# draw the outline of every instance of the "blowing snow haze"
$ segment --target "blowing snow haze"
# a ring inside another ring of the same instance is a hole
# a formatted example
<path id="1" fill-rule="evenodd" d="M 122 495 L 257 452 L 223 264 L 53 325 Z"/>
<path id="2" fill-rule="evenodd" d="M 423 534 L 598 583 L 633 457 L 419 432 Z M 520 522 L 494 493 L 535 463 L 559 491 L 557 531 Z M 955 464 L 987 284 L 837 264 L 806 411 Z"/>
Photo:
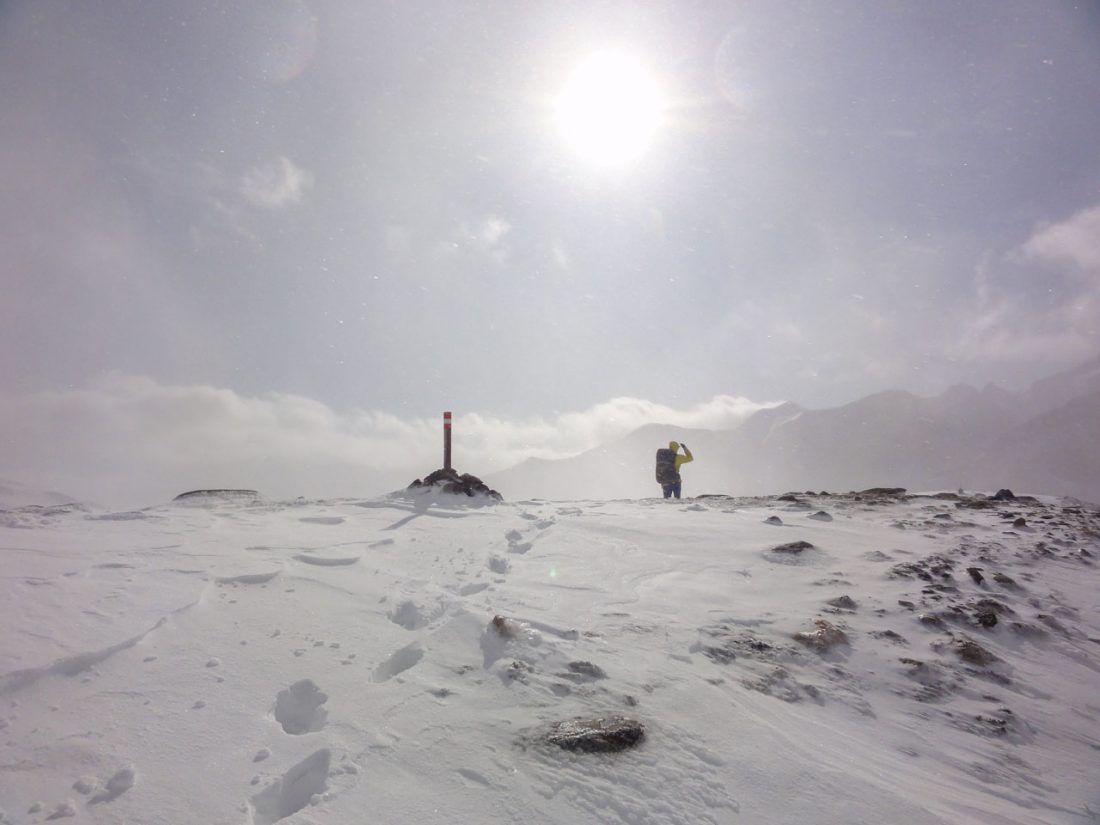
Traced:
<path id="1" fill-rule="evenodd" d="M 559 463 L 637 437 L 642 482 L 608 483 L 600 495 L 637 495 L 650 483 L 652 450 L 679 429 L 743 435 L 685 437 L 698 456 L 684 480 L 692 494 L 706 478 L 759 495 L 786 485 L 840 487 L 870 472 L 887 484 L 963 483 L 1037 485 L 1033 492 L 1096 495 L 1096 463 L 1074 445 L 1098 440 L 1096 398 L 1085 391 L 1035 409 L 1004 400 L 1034 397 L 1033 382 L 1087 368 L 1100 351 L 1100 9 L 1093 3 L 978 0 L 969 3 L 753 2 L 242 2 L 233 4 L 15 0 L 0 5 L 0 476 L 8 482 L 113 505 L 152 504 L 191 487 L 239 485 L 278 495 L 375 495 L 439 466 L 439 411 L 456 410 L 455 465 L 487 476 L 544 461 L 545 495 L 577 492 L 551 483 Z M 749 422 L 797 408 L 801 418 L 782 426 L 782 451 L 742 440 Z M 851 406 L 894 423 L 883 444 L 854 430 Z"/>

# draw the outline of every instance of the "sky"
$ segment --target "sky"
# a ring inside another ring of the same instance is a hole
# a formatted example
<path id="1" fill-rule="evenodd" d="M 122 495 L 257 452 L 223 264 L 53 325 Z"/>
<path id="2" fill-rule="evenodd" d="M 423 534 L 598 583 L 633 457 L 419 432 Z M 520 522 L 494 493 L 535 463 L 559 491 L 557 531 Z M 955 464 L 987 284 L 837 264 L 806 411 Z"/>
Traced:
<path id="1" fill-rule="evenodd" d="M 748 2 L 386 2 L 283 0 L 239 3 L 9 0 L 0 5 L 0 417 L 0 475 L 64 465 L 62 453 L 113 449 L 105 435 L 163 426 L 131 417 L 134 391 L 203 411 L 215 397 L 237 410 L 277 407 L 276 420 L 310 407 L 343 432 L 394 420 L 411 432 L 448 409 L 517 430 L 529 454 L 565 452 L 591 444 L 548 436 L 572 416 L 587 417 L 586 432 L 646 423 L 607 412 L 664 410 L 678 423 L 708 411 L 788 400 L 812 407 L 832 406 L 891 387 L 932 395 L 957 382 L 1019 386 L 1100 353 L 1100 7 L 1090 2 Z M 595 119 L 637 97 L 652 117 L 587 138 L 561 115 L 571 107 Z M 596 56 L 630 67 L 621 85 L 581 71 Z M 223 416 L 219 439 L 238 432 L 239 420 Z M 177 434 L 196 423 L 179 412 Z M 611 85 L 606 97 L 576 98 Z"/>

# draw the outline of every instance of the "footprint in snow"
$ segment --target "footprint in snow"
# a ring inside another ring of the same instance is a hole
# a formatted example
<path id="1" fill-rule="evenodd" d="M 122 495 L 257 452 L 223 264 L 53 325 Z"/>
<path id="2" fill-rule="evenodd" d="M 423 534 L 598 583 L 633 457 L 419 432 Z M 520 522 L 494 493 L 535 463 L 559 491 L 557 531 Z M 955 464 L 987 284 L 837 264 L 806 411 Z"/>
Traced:
<path id="1" fill-rule="evenodd" d="M 516 554 L 526 554 L 534 545 L 530 542 L 524 542 L 522 533 L 514 529 L 508 531 L 505 535 L 508 545 L 508 552 Z"/>
<path id="2" fill-rule="evenodd" d="M 280 570 L 231 576 L 219 577 L 215 578 L 215 582 L 221 584 L 240 584 L 247 585 L 268 583 L 280 574 Z"/>
<path id="3" fill-rule="evenodd" d="M 314 798 L 326 792 L 331 762 L 331 750 L 324 748 L 315 752 L 291 768 L 275 782 L 251 798 L 252 820 L 253 825 L 270 825 L 292 816 L 313 802 Z"/>
<path id="4" fill-rule="evenodd" d="M 299 735 L 322 730 L 327 719 L 327 712 L 323 706 L 329 697 L 310 679 L 303 679 L 278 693 L 274 709 L 274 716 L 287 734 Z"/>
<path id="5" fill-rule="evenodd" d="M 296 554 L 293 558 L 298 561 L 317 566 L 346 566 L 354 564 L 359 561 L 360 556 L 344 557 L 326 557 L 303 554 Z"/>
<path id="6" fill-rule="evenodd" d="M 373 673 L 373 682 L 378 683 L 385 682 L 412 668 L 423 658 L 424 652 L 419 643 L 413 643 L 397 651 L 376 667 Z"/>
<path id="7" fill-rule="evenodd" d="M 420 608 L 412 600 L 404 600 L 387 614 L 390 621 L 408 630 L 416 630 L 428 624 L 429 620 Z"/>

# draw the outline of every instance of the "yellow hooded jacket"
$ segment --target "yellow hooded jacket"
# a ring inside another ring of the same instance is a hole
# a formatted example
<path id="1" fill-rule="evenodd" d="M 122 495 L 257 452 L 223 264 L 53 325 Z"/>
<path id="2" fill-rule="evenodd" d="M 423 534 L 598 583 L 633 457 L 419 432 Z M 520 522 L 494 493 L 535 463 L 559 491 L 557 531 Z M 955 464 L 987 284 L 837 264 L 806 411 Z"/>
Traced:
<path id="1" fill-rule="evenodd" d="M 679 454 L 679 450 L 681 446 L 677 441 L 669 441 L 669 449 L 676 453 L 675 460 L 675 469 L 678 473 L 682 465 L 693 461 L 693 457 L 689 449 L 684 445 L 684 455 Z"/>

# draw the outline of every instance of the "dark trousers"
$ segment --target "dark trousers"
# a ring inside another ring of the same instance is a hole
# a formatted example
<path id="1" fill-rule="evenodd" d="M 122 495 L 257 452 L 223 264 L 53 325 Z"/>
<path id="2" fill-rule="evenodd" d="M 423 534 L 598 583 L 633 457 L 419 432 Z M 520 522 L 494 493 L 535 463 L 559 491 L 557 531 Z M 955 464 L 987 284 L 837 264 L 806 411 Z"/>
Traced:
<path id="1" fill-rule="evenodd" d="M 675 497 L 677 499 L 681 499 L 681 489 L 682 483 L 679 481 L 671 484 L 667 484 L 662 486 L 664 499 L 665 498 Z"/>

